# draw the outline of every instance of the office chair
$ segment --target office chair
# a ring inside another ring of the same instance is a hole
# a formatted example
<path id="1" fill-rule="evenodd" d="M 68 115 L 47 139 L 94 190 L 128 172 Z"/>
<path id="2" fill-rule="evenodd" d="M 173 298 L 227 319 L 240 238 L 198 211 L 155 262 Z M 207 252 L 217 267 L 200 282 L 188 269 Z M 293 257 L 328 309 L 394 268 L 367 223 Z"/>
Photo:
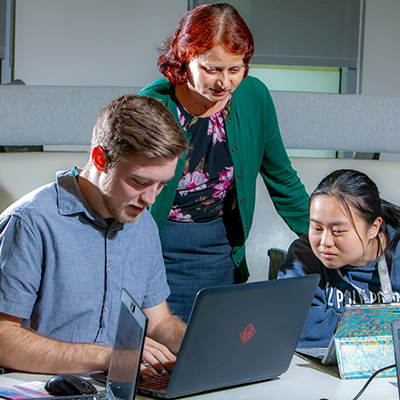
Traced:
<path id="1" fill-rule="evenodd" d="M 270 248 L 267 253 L 270 261 L 269 266 L 268 279 L 276 279 L 280 265 L 282 264 L 286 256 L 287 252 L 287 251 L 281 249 L 275 248 Z"/>

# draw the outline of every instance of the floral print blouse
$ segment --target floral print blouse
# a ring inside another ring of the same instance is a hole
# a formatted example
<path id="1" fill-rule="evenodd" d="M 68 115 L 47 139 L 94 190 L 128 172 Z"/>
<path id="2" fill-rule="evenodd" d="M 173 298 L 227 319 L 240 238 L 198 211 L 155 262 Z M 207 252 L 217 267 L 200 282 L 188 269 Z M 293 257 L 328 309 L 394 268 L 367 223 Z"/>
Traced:
<path id="1" fill-rule="evenodd" d="M 203 118 L 194 116 L 189 113 L 178 103 L 177 109 L 180 122 L 184 130 L 193 134 L 182 176 L 179 183 L 172 208 L 169 215 L 169 220 L 184 222 L 207 222 L 222 216 L 225 207 L 235 208 L 236 198 L 234 187 L 235 183 L 233 165 L 225 130 L 224 119 L 229 114 L 231 106 L 231 98 L 224 109 L 209 117 Z"/>

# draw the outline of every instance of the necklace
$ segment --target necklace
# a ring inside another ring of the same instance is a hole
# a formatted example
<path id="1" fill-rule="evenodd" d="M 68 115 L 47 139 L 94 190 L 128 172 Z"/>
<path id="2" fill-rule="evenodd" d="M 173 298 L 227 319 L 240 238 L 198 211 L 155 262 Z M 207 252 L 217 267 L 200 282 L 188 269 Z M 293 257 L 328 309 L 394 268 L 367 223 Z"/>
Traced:
<path id="1" fill-rule="evenodd" d="M 387 264 L 382 245 L 380 237 L 378 235 L 378 245 L 379 247 L 378 252 L 379 256 L 377 266 L 379 276 L 382 289 L 384 303 L 391 303 L 393 299 L 392 287 L 388 270 Z M 339 275 L 342 279 L 353 287 L 360 295 L 363 299 L 365 304 L 371 304 L 372 300 L 367 294 L 365 290 L 359 287 L 352 282 L 346 277 L 342 273 L 339 268 L 337 271 Z"/>

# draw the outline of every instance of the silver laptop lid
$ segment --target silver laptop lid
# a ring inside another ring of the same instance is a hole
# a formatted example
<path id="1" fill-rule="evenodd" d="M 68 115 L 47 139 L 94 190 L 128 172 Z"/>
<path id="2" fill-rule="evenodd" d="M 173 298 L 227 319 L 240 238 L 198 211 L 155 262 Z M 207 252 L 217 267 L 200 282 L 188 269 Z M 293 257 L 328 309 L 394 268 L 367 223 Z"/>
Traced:
<path id="1" fill-rule="evenodd" d="M 147 318 L 130 294 L 124 288 L 121 295 L 121 302 L 118 325 L 106 383 L 106 393 L 107 399 L 122 400 L 133 400 L 135 396 L 138 377 L 139 373 L 145 335 L 147 324 Z"/>

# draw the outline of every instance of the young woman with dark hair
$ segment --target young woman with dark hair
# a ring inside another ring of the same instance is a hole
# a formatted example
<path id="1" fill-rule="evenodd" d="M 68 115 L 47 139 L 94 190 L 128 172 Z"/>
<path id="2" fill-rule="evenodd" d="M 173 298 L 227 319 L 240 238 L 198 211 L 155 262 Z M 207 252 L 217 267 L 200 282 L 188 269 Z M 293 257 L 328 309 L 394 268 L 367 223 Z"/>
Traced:
<path id="1" fill-rule="evenodd" d="M 299 234 L 306 232 L 308 224 L 308 196 L 303 185 L 291 165 L 283 144 L 272 99 L 266 86 L 256 78 L 247 76 L 249 63 L 254 51 L 253 37 L 248 27 L 235 8 L 225 3 L 201 5 L 183 15 L 174 33 L 163 43 L 158 63 L 159 70 L 165 77 L 145 87 L 139 94 L 157 98 L 165 104 L 182 127 L 190 144 L 188 153 L 179 161 L 174 179 L 163 190 L 150 210 L 159 227 L 171 293 L 168 302 L 173 311 L 187 321 L 196 293 L 203 287 L 245 282 L 249 275 L 245 257 L 245 242 L 250 232 L 255 204 L 256 180 L 260 173 L 268 189 L 276 209 L 291 229 Z"/>
<path id="2" fill-rule="evenodd" d="M 288 254 L 278 273 L 278 279 L 319 273 L 321 280 L 299 342 L 299 347 L 327 347 L 337 321 L 345 304 L 380 303 L 400 302 L 400 208 L 380 198 L 377 186 L 366 174 L 353 170 L 336 170 L 323 179 L 310 197 L 310 219 L 309 232 L 293 242 L 289 249 Z"/>

